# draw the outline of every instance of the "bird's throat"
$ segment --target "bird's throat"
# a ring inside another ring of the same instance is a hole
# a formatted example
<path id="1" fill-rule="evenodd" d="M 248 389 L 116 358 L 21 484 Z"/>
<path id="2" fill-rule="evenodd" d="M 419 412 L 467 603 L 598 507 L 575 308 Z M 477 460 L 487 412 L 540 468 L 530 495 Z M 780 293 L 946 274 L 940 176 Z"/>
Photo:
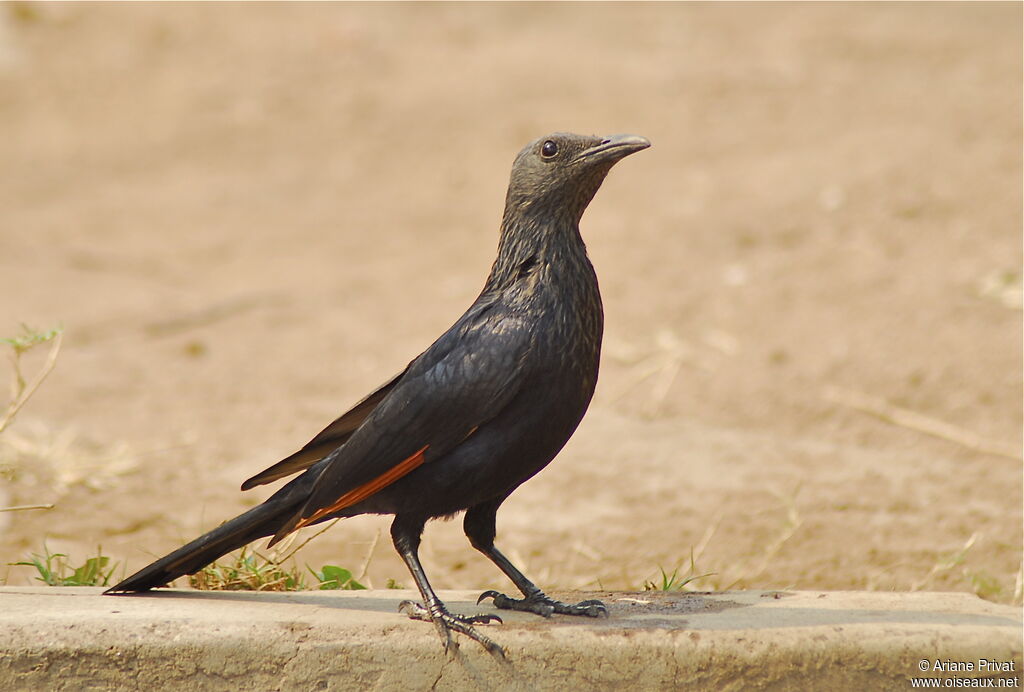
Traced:
<path id="1" fill-rule="evenodd" d="M 585 247 L 576 222 L 571 219 L 550 219 L 542 221 L 528 216 L 518 216 L 504 219 L 496 258 L 486 285 L 492 289 L 500 289 L 514 284 L 538 266 L 547 265 L 558 274 L 573 274 L 581 271 L 592 273 Z"/>

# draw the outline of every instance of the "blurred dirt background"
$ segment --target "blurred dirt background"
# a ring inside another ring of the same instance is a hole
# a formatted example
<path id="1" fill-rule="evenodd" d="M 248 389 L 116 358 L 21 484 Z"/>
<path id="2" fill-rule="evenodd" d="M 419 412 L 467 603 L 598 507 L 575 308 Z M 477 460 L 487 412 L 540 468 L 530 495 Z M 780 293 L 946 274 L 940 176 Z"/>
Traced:
<path id="1" fill-rule="evenodd" d="M 56 369 L 0 441 L 0 505 L 53 501 L 53 510 L 0 514 L 0 560 L 11 563 L 47 545 L 82 562 L 98 545 L 130 571 L 265 497 L 272 489 L 238 492 L 240 481 L 289 453 L 423 349 L 473 301 L 492 262 L 509 165 L 522 144 L 552 130 L 646 135 L 654 147 L 618 165 L 584 218 L 583 231 L 602 284 L 608 322 L 602 376 L 591 412 L 556 463 L 513 495 L 499 515 L 499 546 L 548 587 L 636 588 L 663 569 L 712 574 L 692 587 L 963 590 L 1001 601 L 1019 600 L 1022 538 L 1021 101 L 1021 4 L 526 5 L 26 4 L 0 5 L 0 337 L 63 323 L 66 336 Z M 387 517 L 362 517 L 338 526 L 303 549 L 299 561 L 361 568 L 379 531 L 365 580 L 411 582 L 386 538 Z M 457 521 L 428 526 L 423 556 L 436 587 L 508 587 L 495 568 L 469 548 Z M 31 583 L 31 569 L 0 569 L 10 584 Z M 945 440 L 922 430 L 940 423 L 954 428 Z"/>

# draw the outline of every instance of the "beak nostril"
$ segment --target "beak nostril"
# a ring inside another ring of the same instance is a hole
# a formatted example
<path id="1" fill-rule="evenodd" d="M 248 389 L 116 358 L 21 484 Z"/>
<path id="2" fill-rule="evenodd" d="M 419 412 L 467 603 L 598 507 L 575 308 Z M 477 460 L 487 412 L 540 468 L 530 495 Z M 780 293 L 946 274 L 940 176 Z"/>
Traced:
<path id="1" fill-rule="evenodd" d="M 609 143 L 612 141 L 609 139 L 604 139 L 601 143 L 601 145 L 604 145 Z"/>

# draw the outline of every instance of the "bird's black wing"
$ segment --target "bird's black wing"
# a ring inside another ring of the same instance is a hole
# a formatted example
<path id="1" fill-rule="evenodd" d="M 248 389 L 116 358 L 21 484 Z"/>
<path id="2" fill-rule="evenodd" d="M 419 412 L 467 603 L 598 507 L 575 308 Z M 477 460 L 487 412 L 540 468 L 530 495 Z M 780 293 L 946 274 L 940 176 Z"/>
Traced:
<path id="1" fill-rule="evenodd" d="M 403 370 L 377 389 L 335 420 L 298 451 L 247 480 L 241 486 L 241 490 L 247 490 L 258 485 L 265 484 L 304 470 L 326 456 L 346 442 L 352 434 L 394 387 L 405 373 Z"/>
<path id="2" fill-rule="evenodd" d="M 534 337 L 527 321 L 493 304 L 482 310 L 472 310 L 414 361 L 346 442 L 325 458 L 325 466 L 301 511 L 275 535 L 272 543 L 293 530 L 363 500 L 418 467 L 449 452 L 484 423 L 496 416 L 518 392 Z"/>

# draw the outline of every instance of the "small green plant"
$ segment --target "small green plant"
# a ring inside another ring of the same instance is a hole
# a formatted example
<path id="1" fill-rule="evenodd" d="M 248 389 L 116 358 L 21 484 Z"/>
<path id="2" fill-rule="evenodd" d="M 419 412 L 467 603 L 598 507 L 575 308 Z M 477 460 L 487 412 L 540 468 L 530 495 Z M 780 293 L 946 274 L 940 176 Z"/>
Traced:
<path id="1" fill-rule="evenodd" d="M 644 582 L 643 587 L 644 591 L 675 591 L 686 590 L 687 585 L 696 580 L 712 576 L 717 573 L 711 572 L 697 575 L 696 558 L 695 551 L 691 547 L 688 569 L 686 575 L 679 575 L 680 567 L 674 568 L 670 575 L 663 567 L 659 566 L 660 581 L 648 580 Z M 699 552 L 702 553 L 711 534 L 709 531 L 699 546 Z"/>
<path id="2" fill-rule="evenodd" d="M 190 587 L 200 590 L 241 590 L 264 591 L 294 591 L 307 589 L 303 574 L 297 567 L 286 569 L 282 564 L 243 547 L 238 553 L 230 556 L 228 563 L 214 562 L 188 577 Z"/>
<path id="3" fill-rule="evenodd" d="M 22 323 L 22 334 L 18 336 L 5 338 L 0 338 L 0 343 L 5 343 L 12 347 L 15 351 L 19 355 L 38 345 L 54 340 L 63 332 L 62 327 L 57 327 L 43 332 L 37 331 Z"/>
<path id="4" fill-rule="evenodd" d="M 319 589 L 324 590 L 364 590 L 367 588 L 356 580 L 350 570 L 332 565 L 324 565 L 319 572 L 307 566 L 311 574 L 316 578 L 319 583 Z"/>
<path id="5" fill-rule="evenodd" d="M 109 586 L 111 578 L 118 564 L 108 567 L 111 558 L 102 555 L 102 548 L 98 546 L 96 556 L 88 559 L 79 567 L 70 567 L 67 554 L 61 553 L 51 553 L 44 541 L 43 554 L 33 553 L 29 560 L 8 564 L 35 567 L 39 575 L 35 578 L 51 586 Z"/>
<path id="6" fill-rule="evenodd" d="M 669 575 L 664 568 L 659 566 L 660 576 L 660 581 L 649 580 L 644 582 L 643 589 L 646 591 L 677 591 L 686 590 L 687 585 L 696 580 L 716 575 L 713 573 L 707 573 L 699 575 L 692 574 L 694 565 L 691 562 L 690 574 L 687 576 L 679 576 L 679 568 L 675 568 Z"/>

